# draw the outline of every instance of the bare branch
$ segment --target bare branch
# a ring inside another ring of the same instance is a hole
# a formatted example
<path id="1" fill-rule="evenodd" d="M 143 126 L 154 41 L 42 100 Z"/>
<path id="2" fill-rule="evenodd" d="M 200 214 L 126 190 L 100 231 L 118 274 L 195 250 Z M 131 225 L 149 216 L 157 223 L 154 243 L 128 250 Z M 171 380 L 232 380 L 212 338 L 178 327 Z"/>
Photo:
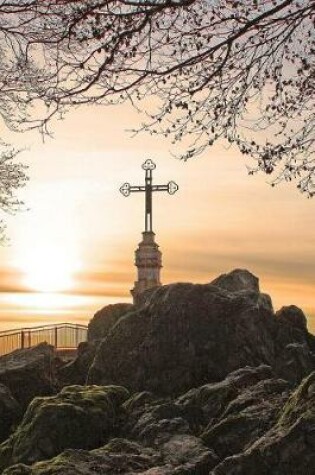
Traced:
<path id="1" fill-rule="evenodd" d="M 314 30 L 315 2 L 311 0 L 266 0 L 262 1 L 214 0 L 37 0 L 7 1 L 0 2 L 0 113 L 10 128 L 38 127 L 46 134 L 51 117 L 64 113 L 72 106 L 88 103 L 113 104 L 131 100 L 136 108 L 144 111 L 148 121 L 138 129 L 172 137 L 175 146 L 191 137 L 191 143 L 180 156 L 186 160 L 202 152 L 222 137 L 254 160 L 249 172 L 261 171 L 272 176 L 273 183 L 294 180 L 302 191 L 311 197 L 315 191 L 314 146 L 314 55 L 315 47 Z"/>

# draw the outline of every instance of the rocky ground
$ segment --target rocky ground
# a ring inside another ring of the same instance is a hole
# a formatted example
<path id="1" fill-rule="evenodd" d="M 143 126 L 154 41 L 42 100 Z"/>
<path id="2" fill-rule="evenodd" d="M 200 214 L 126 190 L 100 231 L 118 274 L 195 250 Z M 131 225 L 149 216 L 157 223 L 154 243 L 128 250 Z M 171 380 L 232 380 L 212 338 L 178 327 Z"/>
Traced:
<path id="1" fill-rule="evenodd" d="M 258 279 L 247 271 L 236 270 L 205 285 L 181 284 L 168 285 L 144 294 L 141 303 L 136 307 L 120 304 L 106 307 L 96 314 L 89 326 L 88 342 L 80 345 L 77 358 L 66 365 L 55 356 L 53 348 L 45 344 L 29 350 L 17 351 L 0 359 L 0 472 L 4 475 L 93 475 L 98 474 L 191 475 L 315 475 L 315 337 L 308 332 L 304 313 L 293 305 L 274 312 L 270 297 L 260 293 Z"/>

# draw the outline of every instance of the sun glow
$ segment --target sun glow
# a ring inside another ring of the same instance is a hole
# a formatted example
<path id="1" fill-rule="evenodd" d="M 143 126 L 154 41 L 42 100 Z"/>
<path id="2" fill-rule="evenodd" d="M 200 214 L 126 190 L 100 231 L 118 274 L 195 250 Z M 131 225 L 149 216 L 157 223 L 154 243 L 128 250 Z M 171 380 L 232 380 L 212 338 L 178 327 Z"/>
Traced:
<path id="1" fill-rule="evenodd" d="M 74 287 L 74 274 L 81 268 L 79 260 L 74 253 L 61 248 L 56 245 L 48 245 L 40 248 L 35 247 L 23 255 L 19 260 L 19 266 L 24 275 L 24 284 L 30 289 L 40 292 L 47 292 L 51 293 L 69 290 Z"/>
<path id="2" fill-rule="evenodd" d="M 39 186 L 33 186 L 26 200 L 31 209 L 21 217 L 23 231 L 12 237 L 15 249 L 13 264 L 21 276 L 20 284 L 27 290 L 37 292 L 54 294 L 55 293 L 75 290 L 75 283 L 76 273 L 81 270 L 82 266 L 81 260 L 82 256 L 79 242 L 80 230 L 80 215 L 77 211 L 78 203 L 80 202 L 77 188 L 71 179 L 66 178 L 58 181 L 58 183 L 48 180 Z M 73 196 L 70 202 L 66 199 L 69 195 Z"/>

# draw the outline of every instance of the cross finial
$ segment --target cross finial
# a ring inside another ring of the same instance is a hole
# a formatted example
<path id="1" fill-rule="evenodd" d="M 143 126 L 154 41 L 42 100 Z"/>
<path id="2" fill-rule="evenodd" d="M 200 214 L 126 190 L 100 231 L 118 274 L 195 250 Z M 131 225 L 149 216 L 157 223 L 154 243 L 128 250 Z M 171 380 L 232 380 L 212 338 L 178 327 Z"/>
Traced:
<path id="1" fill-rule="evenodd" d="M 151 171 L 155 169 L 156 168 L 156 164 L 150 159 L 148 159 L 142 164 L 142 168 L 145 170 L 151 170 Z"/>
<path id="2" fill-rule="evenodd" d="M 152 192 L 159 191 L 167 191 L 170 195 L 175 194 L 178 190 L 178 185 L 173 181 L 168 182 L 168 184 L 164 185 L 152 185 L 152 173 L 156 166 L 154 162 L 150 159 L 148 159 L 143 163 L 142 167 L 145 171 L 145 186 L 134 186 L 129 183 L 125 183 L 120 187 L 120 191 L 123 195 L 123 196 L 127 197 L 133 192 L 145 192 L 145 232 L 153 232 L 152 225 Z"/>

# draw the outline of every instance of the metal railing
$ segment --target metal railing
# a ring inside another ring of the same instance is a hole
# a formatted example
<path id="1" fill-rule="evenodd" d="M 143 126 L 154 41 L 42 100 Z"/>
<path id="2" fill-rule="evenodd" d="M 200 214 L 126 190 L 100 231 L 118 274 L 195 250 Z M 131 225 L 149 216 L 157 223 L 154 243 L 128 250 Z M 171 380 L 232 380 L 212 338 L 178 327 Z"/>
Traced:
<path id="1" fill-rule="evenodd" d="M 0 355 L 5 355 L 17 349 L 29 348 L 38 345 L 39 343 L 46 342 L 52 345 L 57 349 L 76 349 L 80 342 L 86 341 L 87 337 L 87 326 L 79 324 L 65 323 L 60 324 L 55 324 L 35 327 L 7 330 L 9 331 L 0 331 Z"/>

